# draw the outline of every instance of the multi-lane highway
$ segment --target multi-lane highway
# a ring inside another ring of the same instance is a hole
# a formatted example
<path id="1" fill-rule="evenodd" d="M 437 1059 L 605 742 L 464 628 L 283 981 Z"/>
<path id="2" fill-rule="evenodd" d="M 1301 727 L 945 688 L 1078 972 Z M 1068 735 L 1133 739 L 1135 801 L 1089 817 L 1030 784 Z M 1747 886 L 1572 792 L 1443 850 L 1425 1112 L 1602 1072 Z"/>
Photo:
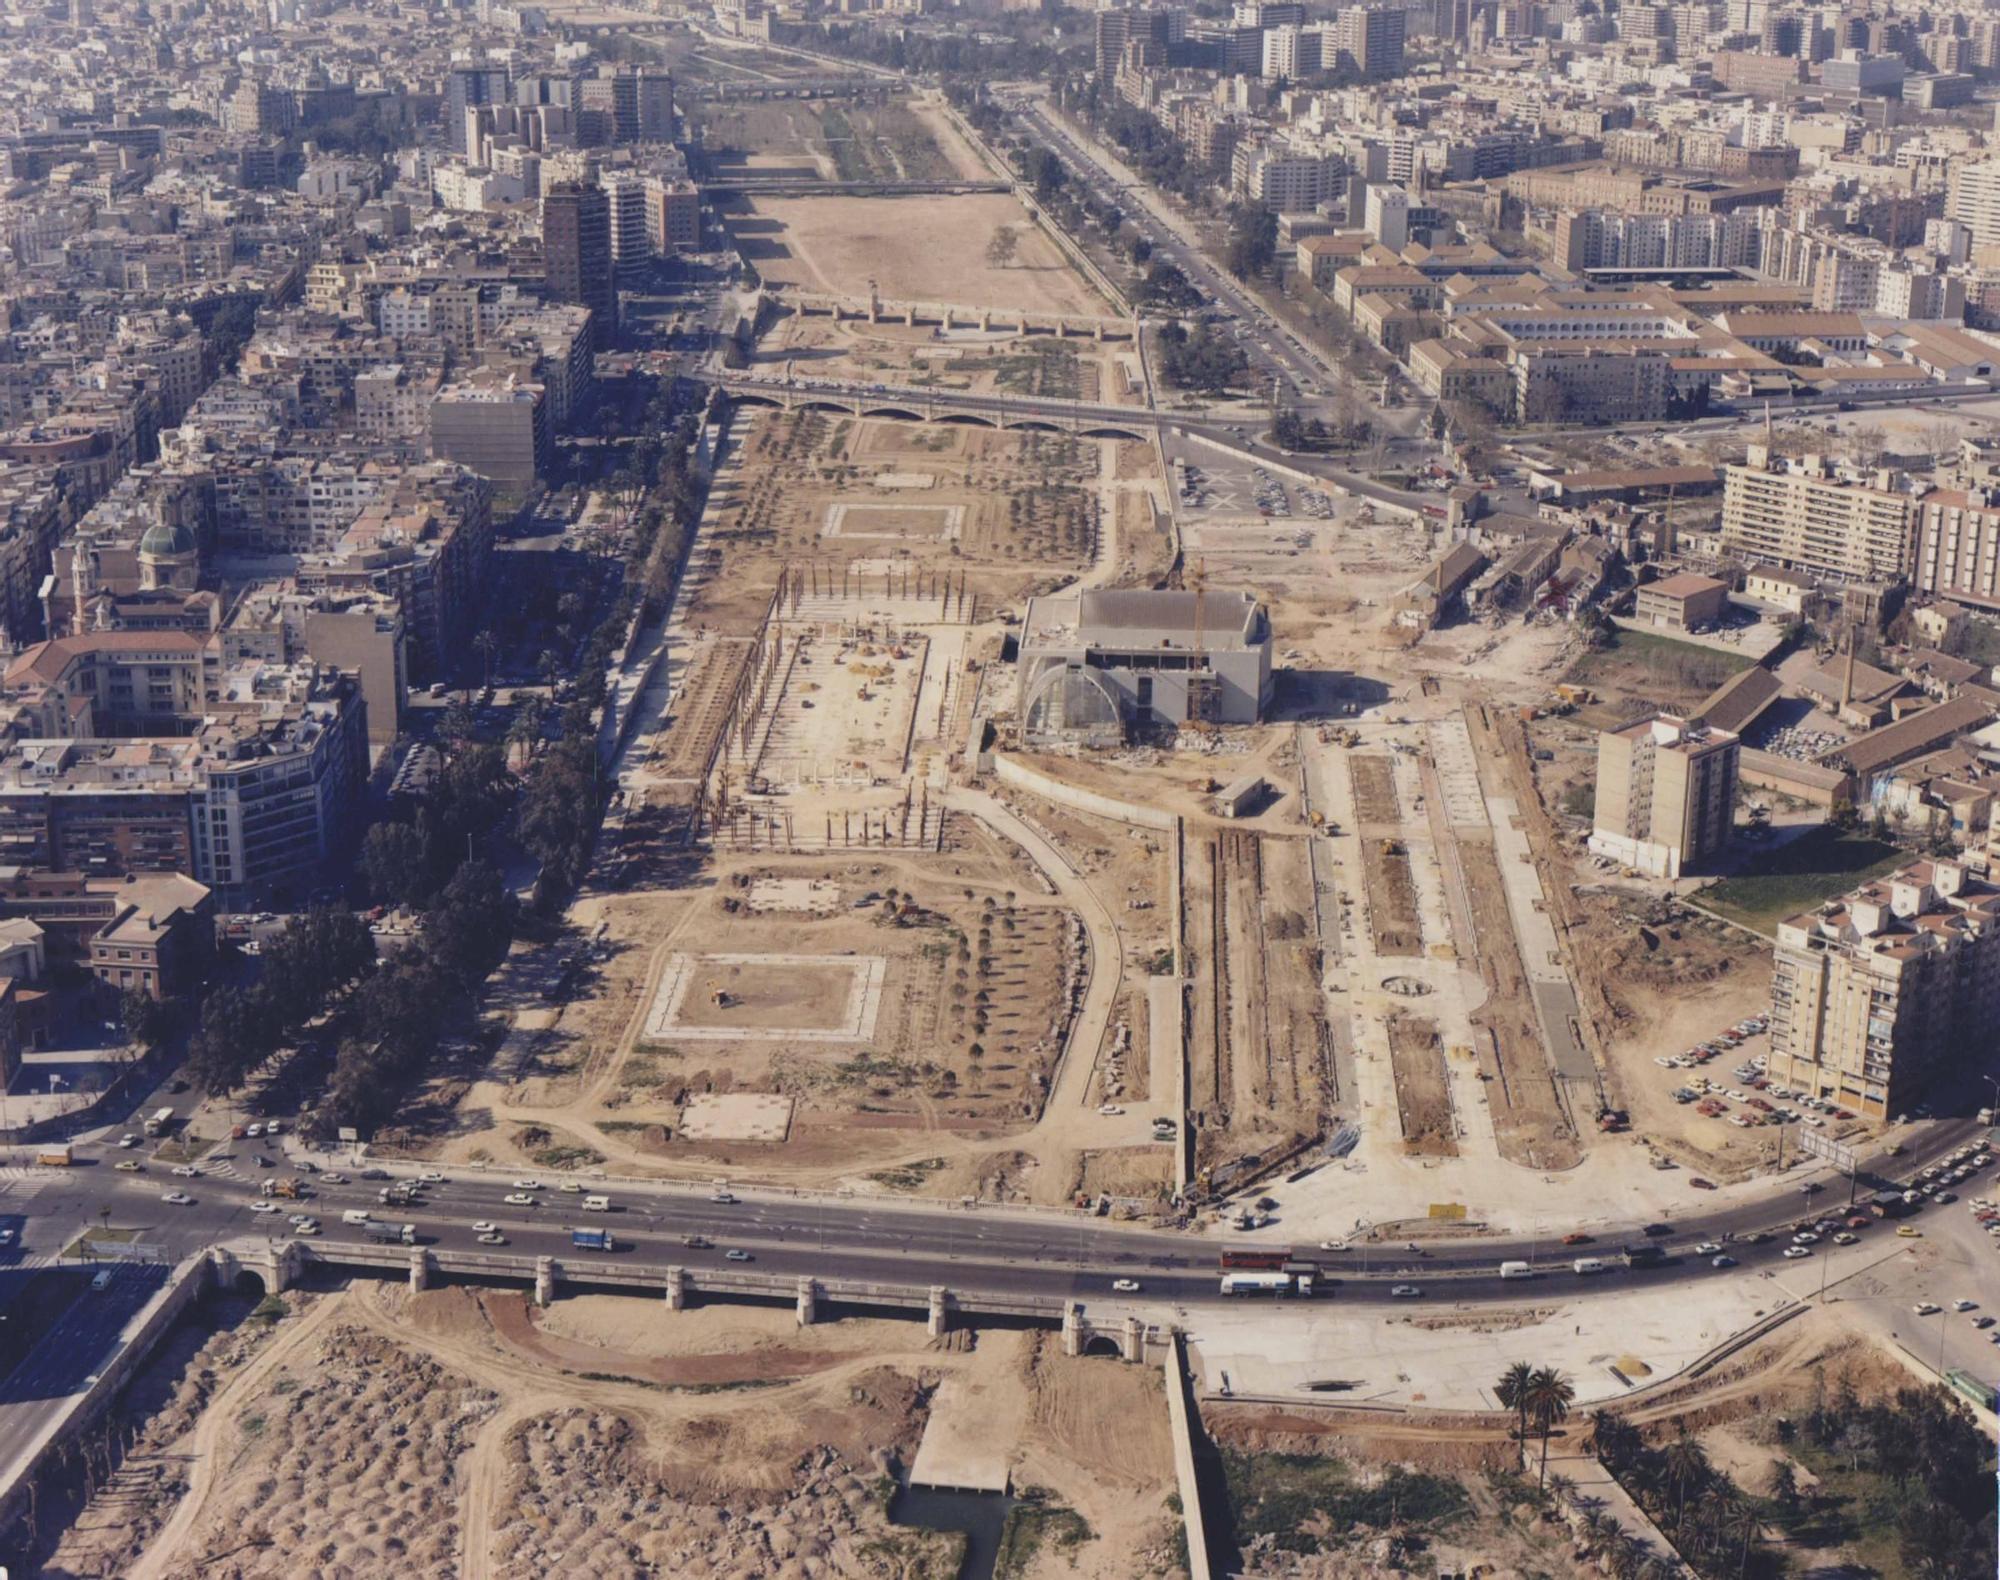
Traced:
<path id="1" fill-rule="evenodd" d="M 760 1271 L 997 1293 L 1105 1296 L 1113 1279 L 1137 1279 L 1146 1298 L 1185 1304 L 1220 1299 L 1216 1239 L 1120 1224 L 1086 1214 L 736 1190 L 734 1201 L 715 1201 L 705 1189 L 626 1181 L 584 1181 L 612 1198 L 608 1215 L 583 1211 L 583 1190 L 563 1191 L 555 1180 L 450 1170 L 443 1182 L 420 1183 L 416 1166 L 396 1165 L 315 1173 L 279 1156 L 260 1168 L 252 1144 L 238 1142 L 202 1162 L 196 1178 L 178 1177 L 151 1160 L 143 1173 L 120 1173 L 112 1160 L 131 1158 L 114 1147 L 79 1148 L 80 1165 L 41 1188 L 23 1237 L 34 1251 L 53 1251 L 109 1209 L 111 1223 L 141 1230 L 144 1241 L 171 1255 L 238 1235 L 290 1236 L 292 1211 L 315 1215 L 323 1238 L 359 1239 L 364 1231 L 341 1222 L 343 1211 L 365 1210 L 378 1220 L 414 1224 L 419 1242 L 477 1251 L 476 1223 L 491 1223 L 514 1254 L 591 1256 L 570 1248 L 571 1228 L 611 1228 L 621 1245 L 615 1255 L 650 1264 L 720 1269 L 731 1249 L 747 1254 Z M 1809 1198 L 1792 1187 L 1724 1203 L 1701 1215 L 1600 1229 L 1588 1245 L 1507 1236 L 1428 1243 L 1421 1253 L 1393 1244 L 1358 1243 L 1349 1250 L 1317 1252 L 1342 1299 L 1386 1299 L 1394 1282 L 1420 1283 L 1429 1299 L 1513 1298 L 1519 1289 L 1498 1276 L 1501 1261 L 1530 1261 L 1545 1293 L 1606 1286 L 1610 1275 L 1580 1278 L 1570 1268 L 1577 1257 L 1600 1257 L 1615 1268 L 1622 1247 L 1651 1242 L 1668 1248 L 1667 1268 L 1632 1277 L 1731 1277 L 1692 1248 L 1715 1241 L 1747 1272 L 1776 1260 L 1801 1219 L 1845 1215 L 1846 1183 L 1834 1180 Z M 1968 1120 L 1933 1125 L 1896 1162 L 1899 1174 L 1913 1171 L 1979 1132 Z M 261 1213 L 260 1181 L 296 1172 L 312 1195 Z M 1250 1239 L 1318 1245 L 1317 1232 L 1284 1223 L 1282 1205 L 1275 1220 Z M 407 1207 L 383 1205 L 378 1193 L 397 1179 L 416 1182 L 419 1200 Z M 172 1189 L 194 1198 L 186 1207 L 161 1200 Z M 1864 1232 L 1892 1236 L 1895 1227 L 1881 1223 Z"/>

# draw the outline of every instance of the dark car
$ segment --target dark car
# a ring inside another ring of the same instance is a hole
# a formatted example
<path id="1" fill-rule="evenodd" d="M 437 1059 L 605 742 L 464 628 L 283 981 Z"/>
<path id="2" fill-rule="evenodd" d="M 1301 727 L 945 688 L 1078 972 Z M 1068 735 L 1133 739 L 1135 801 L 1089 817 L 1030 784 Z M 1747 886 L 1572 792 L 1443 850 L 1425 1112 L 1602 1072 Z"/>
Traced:
<path id="1" fill-rule="evenodd" d="M 1674 1232 L 1669 1224 L 1661 1223 L 1655 1223 L 1645 1226 L 1642 1232 L 1648 1237 L 1657 1238 L 1663 1238 L 1669 1236 Z"/>

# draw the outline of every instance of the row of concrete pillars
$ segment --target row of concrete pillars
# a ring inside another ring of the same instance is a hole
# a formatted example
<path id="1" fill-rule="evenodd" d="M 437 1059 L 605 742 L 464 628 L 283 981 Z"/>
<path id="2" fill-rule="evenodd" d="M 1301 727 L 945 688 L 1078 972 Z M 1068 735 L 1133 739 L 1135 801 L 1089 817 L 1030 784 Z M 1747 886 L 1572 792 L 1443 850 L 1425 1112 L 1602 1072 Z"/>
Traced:
<path id="1" fill-rule="evenodd" d="M 1092 1338 L 1107 1336 L 1089 1328 L 1084 1321 L 1082 1304 L 1071 1300 L 1064 1305 L 1061 1327 L 1062 1351 L 1068 1356 L 1082 1356 Z M 952 1301 L 948 1287 L 934 1284 L 928 1291 L 927 1332 L 933 1338 L 941 1337 L 949 1330 Z M 1141 1363 L 1145 1360 L 1146 1326 L 1138 1316 L 1127 1315 L 1117 1336 L 1121 1356 L 1126 1362 Z M 802 1275 L 795 1282 L 795 1309 L 798 1326 L 805 1327 L 815 1323 L 820 1292 L 817 1280 Z M 546 1256 L 536 1258 L 534 1296 L 537 1306 L 546 1306 L 554 1301 L 557 1281 L 556 1258 Z M 689 1293 L 686 1269 L 671 1265 L 666 1271 L 664 1298 L 668 1311 L 685 1310 Z M 435 1263 L 427 1250 L 414 1249 L 409 1256 L 409 1286 L 414 1293 L 429 1288 Z M 281 1259 L 281 1270 L 289 1259 Z"/>

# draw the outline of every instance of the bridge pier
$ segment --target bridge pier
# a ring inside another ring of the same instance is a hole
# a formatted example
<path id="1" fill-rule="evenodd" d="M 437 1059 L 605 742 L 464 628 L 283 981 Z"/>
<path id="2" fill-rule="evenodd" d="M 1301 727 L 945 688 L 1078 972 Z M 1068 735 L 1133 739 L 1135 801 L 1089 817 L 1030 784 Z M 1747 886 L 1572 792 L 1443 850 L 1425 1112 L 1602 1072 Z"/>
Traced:
<path id="1" fill-rule="evenodd" d="M 917 325 L 917 309 L 913 303 L 904 308 L 903 321 L 906 326 L 913 327 Z"/>
<path id="2" fill-rule="evenodd" d="M 549 1256 L 541 1256 L 536 1259 L 535 1270 L 534 1301 L 537 1306 L 545 1307 L 551 1304 L 554 1297 L 556 1276 L 555 1259 Z"/>
<path id="3" fill-rule="evenodd" d="M 408 1260 L 408 1283 L 412 1293 L 421 1293 L 430 1286 L 433 1264 L 429 1250 L 419 1247 L 411 1250 Z"/>
<path id="4" fill-rule="evenodd" d="M 984 333 L 991 333 L 993 325 L 993 315 L 990 309 L 985 309 L 980 312 L 979 319 L 979 328 Z"/>
<path id="5" fill-rule="evenodd" d="M 813 1325 L 815 1320 L 816 1298 L 816 1285 L 812 1278 L 802 1275 L 797 1281 L 796 1304 L 797 1325 L 803 1327 Z"/>
<path id="6" fill-rule="evenodd" d="M 1101 343 L 1107 339 L 1107 332 L 1104 322 L 1100 321 L 1095 324 L 1093 331 L 1093 337 L 1096 341 Z"/>
<path id="7" fill-rule="evenodd" d="M 1122 1349 L 1123 1359 L 1129 1363 L 1142 1363 L 1145 1358 L 1145 1325 L 1138 1316 L 1128 1316 L 1125 1320 Z"/>
<path id="8" fill-rule="evenodd" d="M 1074 1357 L 1082 1354 L 1084 1342 L 1081 1302 L 1072 1300 L 1064 1302 L 1061 1331 L 1062 1351 L 1065 1355 Z"/>
<path id="9" fill-rule="evenodd" d="M 949 1297 L 947 1289 L 943 1286 L 931 1286 L 929 1293 L 929 1303 L 927 1331 L 931 1338 L 942 1338 L 947 1331 L 949 1315 L 948 1305 Z"/>
<path id="10" fill-rule="evenodd" d="M 665 1301 L 669 1312 L 685 1311 L 687 1302 L 686 1276 L 685 1269 L 679 1266 L 669 1266 L 666 1271 Z"/>

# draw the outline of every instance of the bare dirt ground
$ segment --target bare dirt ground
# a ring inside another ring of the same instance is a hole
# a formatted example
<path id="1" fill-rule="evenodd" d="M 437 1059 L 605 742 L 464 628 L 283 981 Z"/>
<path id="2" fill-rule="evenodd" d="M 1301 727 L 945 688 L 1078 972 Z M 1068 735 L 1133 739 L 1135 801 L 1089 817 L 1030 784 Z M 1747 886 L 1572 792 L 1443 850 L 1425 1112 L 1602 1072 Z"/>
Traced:
<path id="1" fill-rule="evenodd" d="M 1369 922 L 1376 955 L 1385 956 L 1417 956 L 1423 952 L 1421 923 L 1407 851 L 1398 839 L 1368 838 L 1362 841 Z"/>
<path id="2" fill-rule="evenodd" d="M 708 1307 L 667 1317 L 656 1301 L 586 1296 L 537 1313 L 517 1292 L 446 1289 L 415 1296 L 395 1285 L 362 1284 L 337 1293 L 287 1296 L 288 1316 L 162 1353 L 132 1394 L 136 1447 L 57 1544 L 45 1572 L 111 1576 L 524 1576 L 554 1572 L 623 1577 L 656 1574 L 901 1580 L 947 1574 L 941 1538 L 887 1524 L 884 1470 L 914 1457 L 933 1390 L 948 1375 L 968 1379 L 1014 1427 L 1001 1444 L 1018 1487 L 1040 1487 L 1082 1517 L 1082 1536 L 1030 1574 L 1076 1573 L 1098 1580 L 1171 1573 L 1171 1458 L 1158 1370 L 1063 1356 L 1044 1334 L 961 1334 L 935 1345 L 918 1322 L 838 1321 L 799 1331 L 788 1311 Z"/>
<path id="3" fill-rule="evenodd" d="M 1413 1155 L 1450 1157 L 1459 1154 L 1451 1107 L 1442 1045 L 1433 1021 L 1400 1015 L 1388 1023 L 1395 1088 L 1405 1150 Z"/>
<path id="4" fill-rule="evenodd" d="M 725 219 L 745 256 L 769 283 L 866 300 L 871 280 L 881 296 L 890 300 L 947 303 L 1088 317 L 1111 316 L 1112 310 L 1072 269 L 1056 246 L 1030 220 L 1017 199 L 1005 194 L 859 199 L 836 197 L 759 197 L 731 207 Z M 1011 226 L 1019 237 L 1014 261 L 1000 267 L 988 261 L 987 248 L 996 229 Z"/>
<path id="5" fill-rule="evenodd" d="M 1502 1157 L 1528 1167 L 1567 1168 L 1579 1159 L 1582 1151 L 1568 1116 L 1554 1094 L 1546 1051 L 1491 840 L 1463 837 L 1455 846 L 1472 912 L 1477 963 L 1488 988 L 1486 999 L 1473 1014 L 1474 1026 L 1484 1034 L 1474 1039 Z"/>

